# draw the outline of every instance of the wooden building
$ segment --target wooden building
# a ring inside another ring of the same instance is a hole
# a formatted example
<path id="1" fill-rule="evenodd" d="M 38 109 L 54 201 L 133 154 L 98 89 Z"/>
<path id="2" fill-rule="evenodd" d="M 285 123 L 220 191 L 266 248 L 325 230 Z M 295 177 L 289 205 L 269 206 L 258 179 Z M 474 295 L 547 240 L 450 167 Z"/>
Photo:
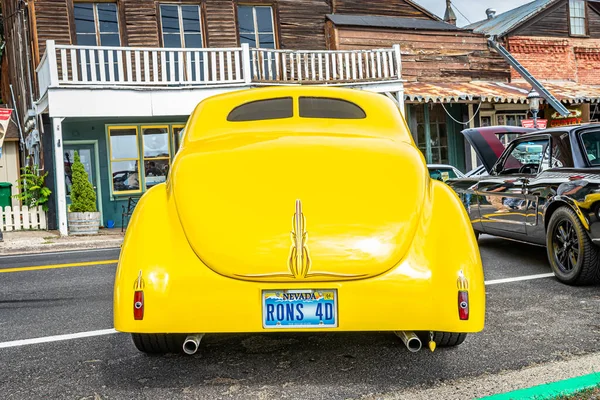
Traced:
<path id="1" fill-rule="evenodd" d="M 519 62 L 548 87 L 555 88 L 554 93 L 565 102 L 571 112 L 570 117 L 562 117 L 551 108 L 545 107 L 541 117 L 546 118 L 549 126 L 572 124 L 597 120 L 600 116 L 597 93 L 600 86 L 600 70 L 597 65 L 600 60 L 600 3 L 583 0 L 537 0 L 499 15 L 492 10 L 488 10 L 487 18 L 468 26 L 473 32 L 492 36 L 502 43 Z M 481 125 L 511 124 L 518 125 L 528 114 L 527 104 L 500 105 L 496 104 L 489 104 L 481 108 L 479 121 Z M 517 72 L 511 69 L 511 81 L 516 84 L 523 82 Z"/>

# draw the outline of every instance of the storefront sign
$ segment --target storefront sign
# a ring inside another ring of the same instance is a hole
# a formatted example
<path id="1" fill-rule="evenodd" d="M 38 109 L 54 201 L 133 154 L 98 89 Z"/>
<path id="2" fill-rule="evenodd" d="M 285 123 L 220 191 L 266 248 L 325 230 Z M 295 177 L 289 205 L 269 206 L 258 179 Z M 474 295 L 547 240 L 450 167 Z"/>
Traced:
<path id="1" fill-rule="evenodd" d="M 525 119 L 521 121 L 522 127 L 527 128 L 534 128 L 535 124 L 533 119 Z M 549 122 L 545 119 L 537 119 L 537 128 L 540 129 L 545 129 L 547 126 L 547 122 Z"/>
<path id="2" fill-rule="evenodd" d="M 569 114 L 567 117 L 564 117 L 557 112 L 552 113 L 550 116 L 550 122 L 549 126 L 552 127 L 573 125 L 577 125 L 583 123 L 582 116 L 582 112 L 581 108 L 568 108 Z"/>
<path id="3" fill-rule="evenodd" d="M 10 119 L 13 110 L 12 109 L 0 108 L 0 149 L 2 148 L 3 142 L 7 132 Z"/>

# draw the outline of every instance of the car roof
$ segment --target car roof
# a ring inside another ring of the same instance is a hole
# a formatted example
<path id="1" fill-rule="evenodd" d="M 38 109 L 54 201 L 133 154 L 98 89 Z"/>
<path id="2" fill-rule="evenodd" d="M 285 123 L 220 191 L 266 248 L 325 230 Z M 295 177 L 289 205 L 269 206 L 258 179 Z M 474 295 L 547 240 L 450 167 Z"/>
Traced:
<path id="1" fill-rule="evenodd" d="M 396 104 L 386 96 L 368 91 L 342 88 L 307 86 L 286 86 L 249 89 L 231 92 L 210 97 L 200 102 L 190 116 L 184 137 L 184 145 L 217 137 L 252 133 L 289 132 L 300 134 L 329 134 L 388 139 L 413 145 L 411 134 Z M 359 119 L 310 118 L 299 117 L 298 102 L 299 97 L 325 98 L 336 99 L 355 104 L 363 110 L 367 117 Z M 286 118 L 253 120 L 249 121 L 228 121 L 228 116 L 234 108 L 253 102 L 283 98 L 293 98 L 293 116 Z"/>
<path id="2" fill-rule="evenodd" d="M 427 164 L 427 167 L 430 168 L 450 168 L 455 169 L 457 168 L 453 166 L 448 164 Z"/>

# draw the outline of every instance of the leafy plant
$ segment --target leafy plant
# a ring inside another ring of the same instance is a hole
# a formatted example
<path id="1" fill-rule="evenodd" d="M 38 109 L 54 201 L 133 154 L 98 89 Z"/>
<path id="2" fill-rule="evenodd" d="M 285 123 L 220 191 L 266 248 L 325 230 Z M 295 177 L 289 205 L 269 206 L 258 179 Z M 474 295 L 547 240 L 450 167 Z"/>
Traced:
<path id="1" fill-rule="evenodd" d="M 96 195 L 92 185 L 88 179 L 88 175 L 84 168 L 83 164 L 81 163 L 79 154 L 75 151 L 74 156 L 74 162 L 71 168 L 72 172 L 72 178 L 71 199 L 70 212 L 97 212 L 96 201 Z"/>
<path id="2" fill-rule="evenodd" d="M 38 170 L 37 165 L 21 167 L 21 175 L 18 187 L 20 192 L 12 197 L 19 199 L 25 205 L 30 208 L 40 206 L 41 204 L 43 211 L 48 211 L 47 203 L 50 195 L 52 193 L 45 185 L 45 179 L 49 173 L 47 172 L 42 175 L 38 175 L 37 170 Z"/>

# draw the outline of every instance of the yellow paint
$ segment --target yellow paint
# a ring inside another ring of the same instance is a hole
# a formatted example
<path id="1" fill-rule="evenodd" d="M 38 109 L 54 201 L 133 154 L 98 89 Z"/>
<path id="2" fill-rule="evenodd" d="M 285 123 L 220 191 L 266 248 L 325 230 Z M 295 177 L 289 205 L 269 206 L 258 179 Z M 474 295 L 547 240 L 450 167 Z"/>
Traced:
<path id="1" fill-rule="evenodd" d="M 127 231 L 115 279 L 114 302 L 114 327 L 121 332 L 157 333 L 262 332 L 263 328 L 261 297 L 262 290 L 307 289 L 337 289 L 338 328 L 311 328 L 321 331 L 413 330 L 459 332 L 478 332 L 484 328 L 485 298 L 483 272 L 479 251 L 468 216 L 456 194 L 444 183 L 430 179 L 422 153 L 418 150 L 400 113 L 392 101 L 379 94 L 344 89 L 302 87 L 257 89 L 217 96 L 200 103 L 188 121 L 182 147 L 175 156 L 168 181 L 151 188 L 139 201 Z M 298 116 L 298 96 L 333 97 L 353 102 L 364 110 L 368 118 L 358 120 L 302 118 Z M 227 114 L 235 107 L 253 100 L 292 96 L 296 107 L 292 118 L 246 122 L 226 122 Z M 304 246 L 310 253 L 310 266 L 307 258 L 295 260 L 297 266 L 309 267 L 307 273 L 290 274 L 290 233 L 297 239 L 306 232 L 307 239 L 291 245 L 298 250 Z M 144 320 L 133 320 L 133 286 L 141 271 L 144 281 Z M 459 320 L 457 279 L 461 276 L 469 283 L 469 321 Z M 294 217 L 300 199 L 302 219 Z M 297 227 L 290 229 L 291 219 Z"/>
<path id="2" fill-rule="evenodd" d="M 118 262 L 118 260 L 108 260 L 77 263 L 58 264 L 50 265 L 36 266 L 18 267 L 14 268 L 0 269 L 0 273 L 4 273 L 19 272 L 39 270 L 54 269 L 66 268 L 75 267 L 81 267 L 94 266 L 101 265 L 114 264 Z"/>

